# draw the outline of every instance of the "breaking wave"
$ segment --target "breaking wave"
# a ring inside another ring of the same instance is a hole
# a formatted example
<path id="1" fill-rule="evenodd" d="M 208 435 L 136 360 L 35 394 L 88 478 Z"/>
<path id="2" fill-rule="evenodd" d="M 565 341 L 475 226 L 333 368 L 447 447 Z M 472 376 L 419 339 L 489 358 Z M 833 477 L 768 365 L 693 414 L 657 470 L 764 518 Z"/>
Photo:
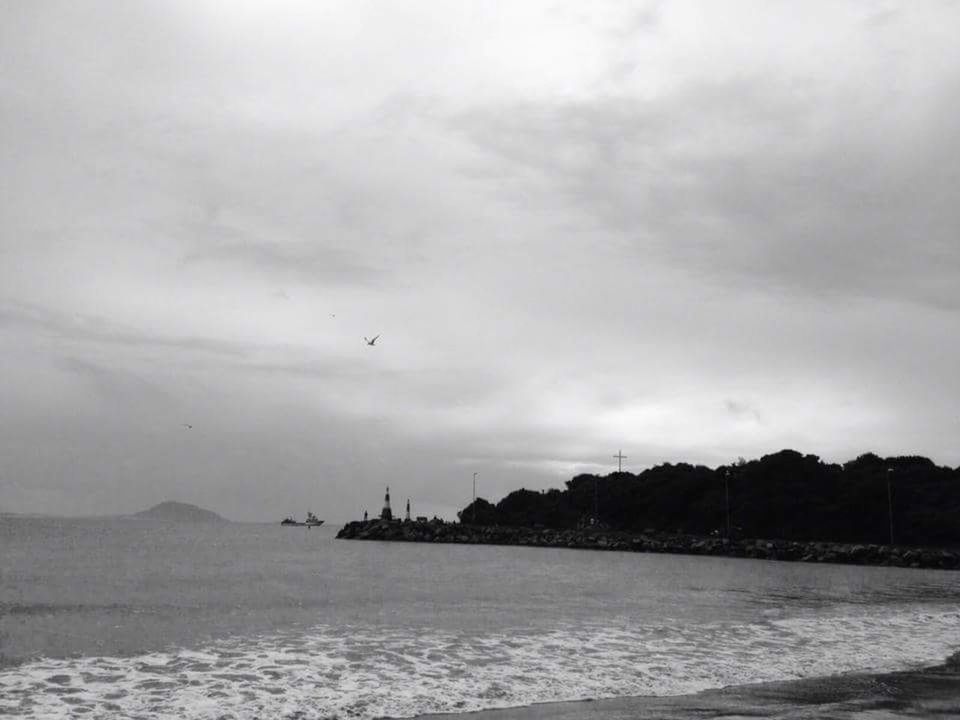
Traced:
<path id="1" fill-rule="evenodd" d="M 761 615 L 755 622 L 645 625 L 624 617 L 603 627 L 565 626 L 546 632 L 511 629 L 482 633 L 375 627 L 316 626 L 308 630 L 220 641 L 199 649 L 159 652 L 135 656 L 34 660 L 0 672 L 0 714 L 26 718 L 60 717 L 68 713 L 94 718 L 332 718 L 408 717 L 428 713 L 467 711 L 551 701 L 620 696 L 684 694 L 727 685 L 863 671 L 885 671 L 938 663 L 957 647 L 960 612 L 922 609 L 865 612 L 852 604 L 838 613 L 789 618 Z"/>

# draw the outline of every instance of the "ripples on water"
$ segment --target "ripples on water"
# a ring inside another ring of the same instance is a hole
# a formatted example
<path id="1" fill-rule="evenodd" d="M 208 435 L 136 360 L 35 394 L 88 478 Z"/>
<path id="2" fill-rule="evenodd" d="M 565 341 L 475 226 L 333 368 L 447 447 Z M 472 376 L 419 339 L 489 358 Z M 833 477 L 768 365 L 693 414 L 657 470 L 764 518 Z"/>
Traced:
<path id="1" fill-rule="evenodd" d="M 516 548 L 382 544 L 331 540 L 332 533 L 237 525 L 215 528 L 143 527 L 89 521 L 0 529 L 13 552 L 0 561 L 0 648 L 7 662 L 0 674 L 0 714 L 30 718 L 62 715 L 209 718 L 231 713 L 236 717 L 355 717 L 400 716 L 602 696 L 685 693 L 723 685 L 870 669 L 885 670 L 938 662 L 957 646 L 960 626 L 954 573 L 894 569 L 821 566 L 724 559 Z"/>

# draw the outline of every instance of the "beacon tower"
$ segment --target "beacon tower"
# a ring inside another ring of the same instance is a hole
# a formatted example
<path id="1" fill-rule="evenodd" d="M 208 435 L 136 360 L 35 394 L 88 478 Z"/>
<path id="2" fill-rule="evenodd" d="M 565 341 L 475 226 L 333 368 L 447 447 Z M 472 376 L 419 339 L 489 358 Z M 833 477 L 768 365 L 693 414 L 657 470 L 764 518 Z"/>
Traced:
<path id="1" fill-rule="evenodd" d="M 383 508 L 381 512 L 381 519 L 386 520 L 392 520 L 392 512 L 390 502 L 389 486 L 387 486 L 385 495 L 384 504 Z"/>

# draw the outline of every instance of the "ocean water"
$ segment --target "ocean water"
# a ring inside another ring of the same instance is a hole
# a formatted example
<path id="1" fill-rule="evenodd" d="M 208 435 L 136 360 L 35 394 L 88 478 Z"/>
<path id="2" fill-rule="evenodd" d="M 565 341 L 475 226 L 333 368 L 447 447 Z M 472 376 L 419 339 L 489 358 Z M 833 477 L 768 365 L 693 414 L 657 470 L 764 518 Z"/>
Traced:
<path id="1" fill-rule="evenodd" d="M 938 663 L 960 646 L 960 574 L 935 571 L 533 548 L 335 541 L 336 526 L 311 529 L 254 524 L 174 525 L 130 519 L 68 520 L 0 517 L 0 716 L 24 718 L 352 718 L 401 717 L 583 698 L 679 694 L 728 685 L 869 670 L 897 670 Z"/>

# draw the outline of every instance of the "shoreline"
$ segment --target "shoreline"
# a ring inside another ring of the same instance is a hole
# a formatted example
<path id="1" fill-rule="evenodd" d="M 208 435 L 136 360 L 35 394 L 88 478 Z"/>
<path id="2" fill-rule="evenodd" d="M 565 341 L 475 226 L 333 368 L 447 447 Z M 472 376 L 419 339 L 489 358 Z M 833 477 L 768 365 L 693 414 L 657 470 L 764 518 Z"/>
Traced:
<path id="1" fill-rule="evenodd" d="M 673 720 L 721 718 L 765 718 L 781 720 L 808 720 L 814 718 L 829 718 L 833 720 L 888 720 L 892 718 L 935 718 L 960 717 L 960 651 L 939 665 L 910 670 L 887 672 L 856 672 L 839 675 L 737 685 L 707 690 L 692 694 L 669 696 L 641 696 L 549 702 L 517 707 L 488 709 L 461 713 L 429 714 L 416 716 L 418 720 L 461 720 L 466 716 L 476 720 Z"/>
<path id="2" fill-rule="evenodd" d="M 649 530 L 639 533 L 593 529 L 561 530 L 542 528 L 467 525 L 434 519 L 430 521 L 371 520 L 348 522 L 337 534 L 337 539 L 350 539 L 407 542 L 504 545 L 715 556 L 788 561 L 947 570 L 960 570 L 960 552 L 943 548 L 823 541 L 803 541 L 709 537 Z"/>

